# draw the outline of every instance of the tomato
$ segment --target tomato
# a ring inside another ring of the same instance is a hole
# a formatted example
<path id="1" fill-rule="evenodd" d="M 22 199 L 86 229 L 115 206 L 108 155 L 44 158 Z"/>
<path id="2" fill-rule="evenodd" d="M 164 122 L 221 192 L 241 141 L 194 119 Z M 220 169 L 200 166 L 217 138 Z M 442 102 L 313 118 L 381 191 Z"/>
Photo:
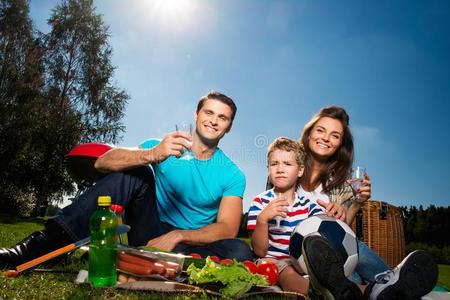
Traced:
<path id="1" fill-rule="evenodd" d="M 257 273 L 266 276 L 266 280 L 267 280 L 269 284 L 274 285 L 278 282 L 278 268 L 275 263 L 269 262 L 263 262 L 257 266 Z"/>
<path id="2" fill-rule="evenodd" d="M 192 253 L 188 254 L 188 255 L 196 259 L 200 259 L 201 257 L 201 255 L 197 253 Z"/>
<path id="3" fill-rule="evenodd" d="M 220 264 L 223 265 L 231 265 L 233 264 L 233 260 L 231 259 L 224 259 L 220 261 Z"/>
<path id="4" fill-rule="evenodd" d="M 247 260 L 243 262 L 243 263 L 247 269 L 250 273 L 255 274 L 257 273 L 257 267 L 254 262 Z"/>
<path id="5" fill-rule="evenodd" d="M 209 258 L 213 261 L 217 263 L 221 263 L 219 262 L 221 261 L 219 257 L 215 256 L 209 256 Z"/>

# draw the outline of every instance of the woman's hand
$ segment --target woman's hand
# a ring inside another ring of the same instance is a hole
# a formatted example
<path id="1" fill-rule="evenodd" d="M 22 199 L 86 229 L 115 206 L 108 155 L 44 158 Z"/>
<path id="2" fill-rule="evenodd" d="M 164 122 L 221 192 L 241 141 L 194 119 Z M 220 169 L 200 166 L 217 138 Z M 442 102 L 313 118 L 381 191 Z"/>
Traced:
<path id="1" fill-rule="evenodd" d="M 357 194 L 355 198 L 355 202 L 360 203 L 362 203 L 370 199 L 371 195 L 371 182 L 367 172 L 365 173 L 364 174 L 365 179 L 361 179 L 361 187 L 357 190 L 355 191 Z"/>
<path id="2" fill-rule="evenodd" d="M 271 220 L 277 216 L 283 217 L 283 218 L 287 217 L 287 213 L 289 204 L 287 200 L 283 197 L 277 197 L 277 198 L 271 201 L 270 202 L 261 212 L 258 216 L 257 221 L 265 223 L 267 223 Z"/>
<path id="3" fill-rule="evenodd" d="M 317 202 L 319 205 L 325 208 L 327 216 L 336 218 L 337 219 L 344 221 L 346 220 L 346 213 L 344 208 L 340 205 L 336 203 L 332 202 L 326 202 L 322 200 L 318 199 Z"/>

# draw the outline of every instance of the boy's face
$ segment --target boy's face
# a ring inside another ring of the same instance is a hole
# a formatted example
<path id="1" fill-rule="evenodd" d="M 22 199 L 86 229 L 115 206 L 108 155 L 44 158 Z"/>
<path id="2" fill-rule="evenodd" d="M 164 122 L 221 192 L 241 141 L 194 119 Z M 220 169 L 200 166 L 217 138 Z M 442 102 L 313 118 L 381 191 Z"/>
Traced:
<path id="1" fill-rule="evenodd" d="M 287 190 L 295 185 L 299 177 L 303 176 L 304 166 L 302 165 L 298 165 L 296 161 L 296 154 L 292 151 L 287 151 L 276 149 L 269 155 L 268 168 L 270 180 L 277 189 Z"/>

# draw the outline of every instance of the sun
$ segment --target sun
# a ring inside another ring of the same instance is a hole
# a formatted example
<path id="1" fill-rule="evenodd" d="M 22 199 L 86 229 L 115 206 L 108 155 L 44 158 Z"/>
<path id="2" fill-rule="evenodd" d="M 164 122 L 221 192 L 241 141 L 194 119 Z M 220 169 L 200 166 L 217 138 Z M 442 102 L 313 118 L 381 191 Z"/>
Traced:
<path id="1" fill-rule="evenodd" d="M 146 5 L 150 12 L 150 16 L 155 19 L 167 26 L 172 27 L 176 27 L 183 26 L 192 21 L 193 16 L 195 14 L 197 7 L 195 0 L 147 0 Z"/>

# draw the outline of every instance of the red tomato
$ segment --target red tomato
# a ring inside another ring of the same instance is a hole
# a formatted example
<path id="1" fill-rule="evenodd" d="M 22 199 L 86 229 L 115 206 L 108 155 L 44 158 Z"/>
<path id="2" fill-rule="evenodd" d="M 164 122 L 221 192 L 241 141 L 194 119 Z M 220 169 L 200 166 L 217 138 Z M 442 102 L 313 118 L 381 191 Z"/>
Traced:
<path id="1" fill-rule="evenodd" d="M 246 261 L 243 262 L 243 263 L 250 273 L 255 274 L 257 273 L 257 267 L 254 262 L 246 260 Z"/>
<path id="2" fill-rule="evenodd" d="M 278 268 L 275 263 L 269 262 L 263 262 L 257 266 L 257 273 L 265 276 L 269 284 L 274 285 L 278 282 Z"/>
<path id="3" fill-rule="evenodd" d="M 220 264 L 223 265 L 231 265 L 233 264 L 233 260 L 231 259 L 224 259 L 220 261 Z"/>
<path id="4" fill-rule="evenodd" d="M 210 256 L 209 258 L 213 261 L 217 263 L 221 263 L 219 262 L 221 261 L 219 257 L 215 256 Z"/>
<path id="5" fill-rule="evenodd" d="M 200 259 L 201 257 L 201 255 L 197 253 L 191 253 L 187 255 L 191 256 L 196 259 Z"/>

